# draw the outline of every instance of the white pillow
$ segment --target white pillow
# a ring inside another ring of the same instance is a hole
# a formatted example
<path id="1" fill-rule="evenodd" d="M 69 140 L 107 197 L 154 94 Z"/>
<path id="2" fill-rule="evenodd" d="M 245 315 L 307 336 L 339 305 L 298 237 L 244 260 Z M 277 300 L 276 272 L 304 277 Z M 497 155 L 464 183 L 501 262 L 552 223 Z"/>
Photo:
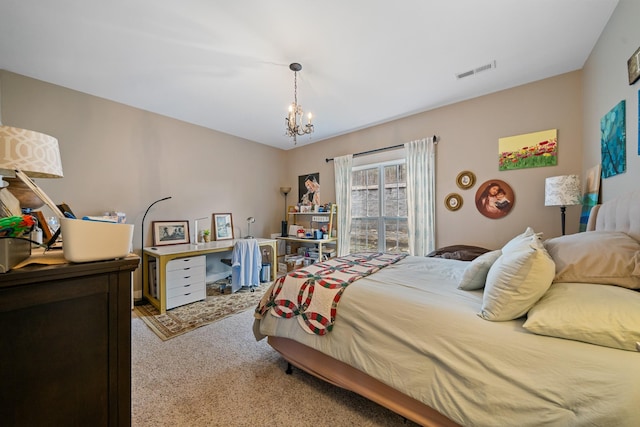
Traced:
<path id="1" fill-rule="evenodd" d="M 487 275 L 483 297 L 483 303 L 479 316 L 486 320 L 497 321 L 503 321 L 515 319 L 522 316 L 538 301 L 551 285 L 555 272 L 555 264 L 545 249 L 539 237 L 534 232 L 524 236 L 520 235 L 503 247 L 502 254 L 491 267 Z"/>
<path id="2" fill-rule="evenodd" d="M 550 239 L 544 242 L 545 247 L 556 264 L 556 274 L 553 282 L 573 282 L 615 285 L 635 289 L 640 289 L 640 243 L 625 233 L 612 231 L 590 231 Z"/>
<path id="3" fill-rule="evenodd" d="M 518 235 L 513 238 L 503 246 L 502 251 L 503 253 L 508 252 L 512 249 L 517 247 L 524 241 L 529 241 L 534 236 L 542 238 L 542 233 L 536 233 L 531 227 L 527 227 L 523 233 Z"/>
<path id="4" fill-rule="evenodd" d="M 596 284 L 578 283 L 554 283 L 545 294 L 529 311 L 523 327 L 529 331 L 537 334 L 574 340 L 631 351 L 636 350 L 635 343 L 640 341 L 640 292 L 616 286 L 604 286 Z"/>
<path id="5" fill-rule="evenodd" d="M 461 279 L 458 285 L 458 289 L 465 290 L 474 290 L 483 288 L 490 268 L 501 255 L 503 251 L 499 250 L 495 250 L 483 254 L 471 261 L 464 271 Z"/>

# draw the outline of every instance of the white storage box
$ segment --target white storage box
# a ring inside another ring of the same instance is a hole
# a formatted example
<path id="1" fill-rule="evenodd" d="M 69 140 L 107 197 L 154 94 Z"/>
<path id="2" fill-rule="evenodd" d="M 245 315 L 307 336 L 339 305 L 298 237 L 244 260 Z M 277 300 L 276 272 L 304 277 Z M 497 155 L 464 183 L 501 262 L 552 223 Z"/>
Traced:
<path id="1" fill-rule="evenodd" d="M 63 242 L 63 253 L 66 260 L 73 262 L 86 262 L 126 257 L 131 251 L 134 225 L 130 224 L 123 224 L 75 219 L 61 218 L 61 231 Z"/>

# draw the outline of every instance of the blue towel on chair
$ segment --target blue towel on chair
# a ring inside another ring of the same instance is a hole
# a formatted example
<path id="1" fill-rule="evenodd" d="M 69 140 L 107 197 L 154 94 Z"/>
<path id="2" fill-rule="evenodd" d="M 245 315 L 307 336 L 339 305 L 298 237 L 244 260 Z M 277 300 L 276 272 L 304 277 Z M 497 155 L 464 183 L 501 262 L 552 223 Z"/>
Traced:
<path id="1" fill-rule="evenodd" d="M 250 287 L 259 286 L 260 282 L 260 271 L 262 267 L 262 259 L 258 243 L 256 239 L 243 239 L 235 242 L 232 254 L 232 293 L 243 287 Z"/>

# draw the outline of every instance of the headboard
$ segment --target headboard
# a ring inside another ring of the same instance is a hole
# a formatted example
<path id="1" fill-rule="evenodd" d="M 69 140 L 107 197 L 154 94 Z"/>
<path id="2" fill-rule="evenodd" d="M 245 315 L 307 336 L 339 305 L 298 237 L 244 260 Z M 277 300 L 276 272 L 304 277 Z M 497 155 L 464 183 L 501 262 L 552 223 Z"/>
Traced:
<path id="1" fill-rule="evenodd" d="M 587 226 L 587 231 L 599 230 L 612 231 L 623 231 L 638 241 L 640 241 L 640 190 L 637 190 L 608 201 L 602 204 L 594 206 L 591 211 Z"/>

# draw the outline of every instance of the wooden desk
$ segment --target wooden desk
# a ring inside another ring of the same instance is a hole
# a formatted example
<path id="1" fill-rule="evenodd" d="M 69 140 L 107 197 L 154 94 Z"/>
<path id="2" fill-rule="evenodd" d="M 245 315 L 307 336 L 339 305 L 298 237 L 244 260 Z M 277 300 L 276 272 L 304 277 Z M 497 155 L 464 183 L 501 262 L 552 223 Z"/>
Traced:
<path id="1" fill-rule="evenodd" d="M 216 241 L 207 243 L 191 244 L 172 245 L 152 247 L 146 247 L 143 251 L 143 266 L 147 280 L 142 284 L 143 292 L 143 296 L 163 314 L 167 311 L 166 284 L 166 267 L 168 262 L 174 259 L 204 255 L 212 253 L 232 251 L 236 241 L 241 239 L 228 240 Z M 158 281 L 158 298 L 153 297 L 149 288 L 149 275 L 148 273 L 149 257 L 155 258 L 157 263 Z M 271 280 L 275 280 L 276 274 L 276 239 L 271 239 L 257 238 L 259 247 L 270 247 L 272 251 L 271 262 Z"/>

